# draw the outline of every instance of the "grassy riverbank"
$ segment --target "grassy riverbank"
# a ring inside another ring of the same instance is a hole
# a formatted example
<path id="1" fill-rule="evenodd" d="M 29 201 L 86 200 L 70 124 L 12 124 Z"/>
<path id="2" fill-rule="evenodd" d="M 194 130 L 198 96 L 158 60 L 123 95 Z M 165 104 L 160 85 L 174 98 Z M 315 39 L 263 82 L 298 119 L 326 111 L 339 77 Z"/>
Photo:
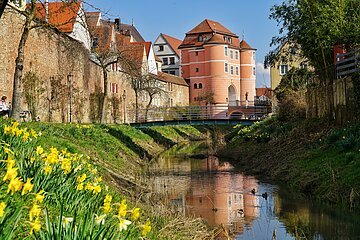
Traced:
<path id="1" fill-rule="evenodd" d="M 271 118 L 250 127 L 238 128 L 239 134 L 232 138 L 229 144 L 222 149 L 219 155 L 230 160 L 234 164 L 241 167 L 245 172 L 275 181 L 287 183 L 292 188 L 311 197 L 331 203 L 341 204 L 349 208 L 360 208 L 360 203 L 359 199 L 360 193 L 360 125 L 350 126 L 341 128 L 332 125 L 324 120 L 312 119 L 290 122 L 280 122 L 275 118 Z"/>
<path id="2" fill-rule="evenodd" d="M 154 214 L 152 209 L 158 205 L 151 197 L 152 193 L 147 188 L 147 182 L 141 179 L 141 173 L 150 160 L 173 144 L 194 139 L 204 139 L 209 135 L 207 127 L 194 128 L 189 126 L 167 127 L 153 127 L 147 130 L 140 130 L 124 125 L 89 125 L 33 123 L 18 124 L 0 120 L 0 136 L 1 144 L 0 155 L 2 159 L 0 171 L 0 177 L 5 179 L 0 189 L 0 228 L 1 236 L 24 239 L 29 238 L 52 239 L 56 236 L 60 239 L 80 237 L 89 237 L 93 239 L 122 239 L 126 238 L 135 239 L 145 235 L 149 239 L 211 239 L 213 234 L 200 219 L 188 219 L 181 216 L 174 216 L 165 210 Z M 41 194 L 45 196 L 42 202 L 33 201 L 32 198 Z"/>

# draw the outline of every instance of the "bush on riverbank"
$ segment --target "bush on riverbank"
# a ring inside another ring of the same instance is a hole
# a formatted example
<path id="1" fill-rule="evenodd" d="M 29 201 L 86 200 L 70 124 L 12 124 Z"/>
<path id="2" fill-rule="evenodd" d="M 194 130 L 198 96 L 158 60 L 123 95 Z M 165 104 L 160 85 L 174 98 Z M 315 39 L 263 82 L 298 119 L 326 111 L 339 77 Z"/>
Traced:
<path id="1" fill-rule="evenodd" d="M 250 173 L 255 174 L 275 180 L 285 182 L 299 191 L 328 202 L 344 204 L 352 208 L 359 208 L 360 187 L 358 184 L 360 180 L 360 125 L 339 128 L 330 124 L 326 120 L 310 119 L 288 122 L 283 122 L 274 117 L 249 127 L 243 127 L 239 129 L 239 134 L 219 153 L 224 157 L 231 159 L 233 164 L 239 165 Z"/>

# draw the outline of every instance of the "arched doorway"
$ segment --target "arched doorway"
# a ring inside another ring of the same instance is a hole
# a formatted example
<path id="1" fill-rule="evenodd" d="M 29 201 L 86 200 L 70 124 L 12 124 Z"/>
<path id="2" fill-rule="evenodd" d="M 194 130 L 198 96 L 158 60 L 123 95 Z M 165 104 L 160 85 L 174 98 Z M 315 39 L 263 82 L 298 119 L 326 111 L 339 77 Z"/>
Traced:
<path id="1" fill-rule="evenodd" d="M 233 85 L 230 85 L 228 88 L 228 102 L 229 106 L 236 106 L 236 91 Z"/>

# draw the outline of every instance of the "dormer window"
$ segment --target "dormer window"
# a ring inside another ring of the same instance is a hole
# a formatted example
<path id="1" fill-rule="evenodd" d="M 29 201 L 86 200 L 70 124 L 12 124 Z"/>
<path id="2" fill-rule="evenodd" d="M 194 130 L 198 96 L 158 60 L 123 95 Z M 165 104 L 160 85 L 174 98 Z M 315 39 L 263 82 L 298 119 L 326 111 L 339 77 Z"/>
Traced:
<path id="1" fill-rule="evenodd" d="M 198 37 L 198 41 L 201 42 L 204 40 L 203 37 L 203 35 L 199 35 Z"/>
<path id="2" fill-rule="evenodd" d="M 230 44 L 232 44 L 232 38 L 231 37 L 227 38 L 229 39 Z"/>

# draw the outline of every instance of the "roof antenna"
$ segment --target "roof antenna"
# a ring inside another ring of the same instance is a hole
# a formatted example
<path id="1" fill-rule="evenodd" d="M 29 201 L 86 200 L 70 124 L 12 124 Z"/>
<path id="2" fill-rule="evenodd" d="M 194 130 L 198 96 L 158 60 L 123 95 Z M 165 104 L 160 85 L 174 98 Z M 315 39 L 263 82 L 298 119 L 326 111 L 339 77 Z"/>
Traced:
<path id="1" fill-rule="evenodd" d="M 242 37 L 243 42 L 244 41 L 245 35 L 244 31 L 243 30 Z"/>
<path id="2" fill-rule="evenodd" d="M 132 26 L 134 26 L 134 19 L 132 17 Z"/>

